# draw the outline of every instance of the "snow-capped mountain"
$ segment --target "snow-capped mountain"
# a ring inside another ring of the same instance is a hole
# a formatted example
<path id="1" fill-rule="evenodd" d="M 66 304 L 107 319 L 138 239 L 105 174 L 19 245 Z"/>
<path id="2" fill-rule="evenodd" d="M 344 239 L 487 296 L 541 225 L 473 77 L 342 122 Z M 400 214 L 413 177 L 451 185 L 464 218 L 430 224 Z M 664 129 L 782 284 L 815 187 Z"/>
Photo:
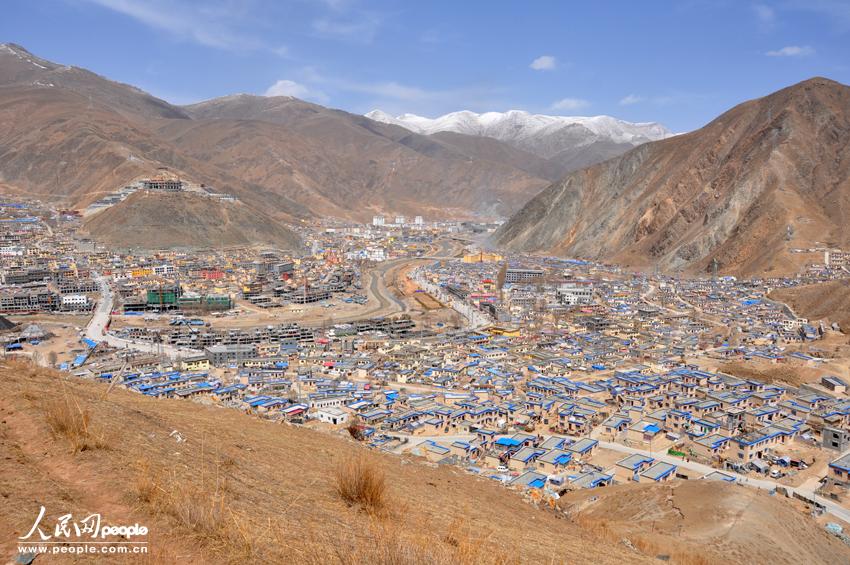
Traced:
<path id="1" fill-rule="evenodd" d="M 590 117 L 541 115 L 515 110 L 502 113 L 496 112 L 476 113 L 468 111 L 454 112 L 432 119 L 412 114 L 404 114 L 394 117 L 380 110 L 375 110 L 365 115 L 371 119 L 400 126 L 417 133 L 429 135 L 441 132 L 450 132 L 494 138 L 530 152 L 547 159 L 568 160 L 578 152 L 586 152 L 594 147 L 608 159 L 610 153 L 618 154 L 636 145 L 665 138 L 673 135 L 667 128 L 655 122 L 643 123 L 633 123 L 602 115 Z"/>

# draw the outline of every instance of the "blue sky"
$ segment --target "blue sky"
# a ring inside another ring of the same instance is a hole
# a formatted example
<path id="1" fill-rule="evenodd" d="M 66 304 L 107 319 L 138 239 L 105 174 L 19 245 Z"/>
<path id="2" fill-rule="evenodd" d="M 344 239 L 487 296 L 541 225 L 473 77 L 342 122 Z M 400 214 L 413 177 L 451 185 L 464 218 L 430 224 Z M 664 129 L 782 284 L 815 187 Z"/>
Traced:
<path id="1" fill-rule="evenodd" d="M 232 0 L 4 0 L 0 42 L 17 42 L 40 56 L 61 63 L 85 67 L 113 79 L 135 85 L 174 103 L 183 104 L 234 93 L 287 94 L 358 113 L 379 108 L 394 114 L 409 112 L 430 116 L 463 109 L 477 111 L 521 109 L 539 113 L 582 115 L 607 114 L 634 121 L 659 121 L 676 131 L 695 129 L 737 103 L 816 75 L 850 84 L 850 0 L 707 1 L 647 2 L 490 1 Z"/>

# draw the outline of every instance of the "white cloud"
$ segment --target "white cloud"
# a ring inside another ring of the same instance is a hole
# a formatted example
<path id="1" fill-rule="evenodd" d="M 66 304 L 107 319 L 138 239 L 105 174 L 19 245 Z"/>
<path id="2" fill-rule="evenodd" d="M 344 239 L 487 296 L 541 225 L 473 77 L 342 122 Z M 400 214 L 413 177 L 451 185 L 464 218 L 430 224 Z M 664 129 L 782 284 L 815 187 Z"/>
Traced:
<path id="1" fill-rule="evenodd" d="M 572 98 L 564 98 L 552 104 L 551 108 L 557 110 L 568 110 L 568 111 L 581 109 L 589 106 L 590 102 L 584 99 Z"/>
<path id="2" fill-rule="evenodd" d="M 393 115 L 411 112 L 426 115 L 439 115 L 460 109 L 469 109 L 475 111 L 482 111 L 505 106 L 506 102 L 501 98 L 505 89 L 493 85 L 464 87 L 432 88 L 399 82 L 394 80 L 374 81 L 360 81 L 333 75 L 325 75 L 314 67 L 308 66 L 302 68 L 294 78 L 314 92 L 327 92 L 334 100 L 345 97 L 354 100 L 347 109 L 364 112 L 378 107 Z"/>
<path id="3" fill-rule="evenodd" d="M 303 77 L 306 82 L 322 85 L 330 89 L 372 95 L 387 99 L 407 101 L 419 101 L 443 98 L 449 98 L 456 95 L 457 91 L 428 90 L 415 86 L 402 84 L 395 81 L 369 82 L 362 82 L 324 76 L 313 67 L 307 67 L 302 70 Z"/>
<path id="4" fill-rule="evenodd" d="M 382 22 L 382 18 L 375 14 L 363 14 L 351 19 L 342 19 L 320 18 L 313 21 L 312 26 L 314 33 L 320 37 L 358 43 L 372 43 Z"/>
<path id="5" fill-rule="evenodd" d="M 177 3 L 157 1 L 149 2 L 138 0 L 86 0 L 89 2 L 132 18 L 150 27 L 167 32 L 173 37 L 180 39 L 188 39 L 204 46 L 226 49 L 256 49 L 260 47 L 260 43 L 254 39 L 236 34 L 230 28 L 227 15 L 220 10 L 198 8 Z"/>
<path id="6" fill-rule="evenodd" d="M 801 57 L 813 55 L 815 53 L 815 49 L 810 46 L 786 46 L 779 49 L 766 52 L 766 55 L 774 57 Z"/>
<path id="7" fill-rule="evenodd" d="M 282 79 L 277 81 L 265 91 L 265 96 L 286 96 L 323 103 L 328 102 L 328 96 L 320 91 L 294 81 L 285 79 Z"/>
<path id="8" fill-rule="evenodd" d="M 640 103 L 646 100 L 642 97 L 634 94 L 629 94 L 623 98 L 619 101 L 619 105 L 624 106 L 628 106 Z"/>
<path id="9" fill-rule="evenodd" d="M 753 7 L 759 26 L 762 31 L 769 31 L 776 25 L 776 14 L 774 9 L 769 6 L 761 4 L 755 4 Z"/>
<path id="10" fill-rule="evenodd" d="M 402 100 L 406 100 L 413 101 L 426 99 L 431 97 L 437 95 L 437 92 L 430 92 L 418 87 L 405 85 L 392 81 L 387 82 L 371 83 L 344 82 L 340 84 L 346 90 Z"/>
<path id="11" fill-rule="evenodd" d="M 557 61 L 555 57 L 550 55 L 543 55 L 533 60 L 530 65 L 530 68 L 541 71 L 552 70 L 556 68 Z"/>

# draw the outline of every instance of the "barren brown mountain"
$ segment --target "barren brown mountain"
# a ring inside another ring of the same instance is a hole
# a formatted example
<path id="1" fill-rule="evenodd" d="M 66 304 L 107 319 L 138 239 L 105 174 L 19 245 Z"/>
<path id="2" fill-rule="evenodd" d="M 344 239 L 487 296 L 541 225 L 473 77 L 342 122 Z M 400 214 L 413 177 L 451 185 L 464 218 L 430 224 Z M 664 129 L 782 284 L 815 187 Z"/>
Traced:
<path id="1" fill-rule="evenodd" d="M 86 218 L 83 229 L 94 239 L 114 247 L 149 249 L 184 248 L 215 248 L 263 244 L 284 249 L 296 249 L 299 245 L 299 238 L 292 230 L 266 215 L 237 202 L 223 202 L 194 193 L 161 193 L 137 192 L 121 202 Z"/>
<path id="2" fill-rule="evenodd" d="M 806 247 L 819 242 L 844 248 L 850 241 L 850 135 L 850 87 L 822 78 L 814 78 L 733 108 L 698 131 L 641 146 L 619 157 L 569 175 L 534 198 L 495 234 L 494 242 L 514 250 L 534 251 L 613 261 L 640 267 L 656 265 L 669 270 L 710 270 L 715 259 L 721 271 L 741 274 L 794 272 L 799 265 L 790 252 L 791 247 Z"/>
<path id="3" fill-rule="evenodd" d="M 512 165 L 499 154 L 491 159 L 475 158 L 428 137 L 412 133 L 402 128 L 373 121 L 365 117 L 329 109 L 292 98 L 237 95 L 205 102 L 185 108 L 195 119 L 189 121 L 171 120 L 158 131 L 160 135 L 170 140 L 188 155 L 238 173 L 239 177 L 260 186 L 271 187 L 316 213 L 367 219 L 376 212 L 391 211 L 408 214 L 468 216 L 502 214 L 517 209 L 548 182 Z M 523 161 L 524 153 L 501 143 L 505 152 L 517 156 L 514 161 Z"/>
<path id="4" fill-rule="evenodd" d="M 28 194 L 66 198 L 70 206 L 82 206 L 120 188 L 126 182 L 164 166 L 183 177 L 237 195 L 244 203 L 285 220 L 329 214 L 345 218 L 365 219 L 376 212 L 461 216 L 511 214 L 553 179 L 553 172 L 535 157 L 494 140 L 483 150 L 479 141 L 456 139 L 450 144 L 360 116 L 326 108 L 288 97 L 229 96 L 180 109 L 133 87 L 110 81 L 83 69 L 63 66 L 38 58 L 19 46 L 7 44 L 0 46 L 0 185 Z"/>

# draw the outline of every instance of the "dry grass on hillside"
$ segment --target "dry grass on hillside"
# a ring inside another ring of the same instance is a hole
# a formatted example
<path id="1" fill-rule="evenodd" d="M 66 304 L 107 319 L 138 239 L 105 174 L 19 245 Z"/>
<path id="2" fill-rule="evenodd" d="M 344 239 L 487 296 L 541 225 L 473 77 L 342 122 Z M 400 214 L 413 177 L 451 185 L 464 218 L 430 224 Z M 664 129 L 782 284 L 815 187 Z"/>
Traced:
<path id="1" fill-rule="evenodd" d="M 512 492 L 487 479 L 471 476 L 455 468 L 429 465 L 417 459 L 366 451 L 345 433 L 335 436 L 296 427 L 263 421 L 236 411 L 177 400 L 155 399 L 115 388 L 104 398 L 105 385 L 9 362 L 0 368 L 0 451 L 10 455 L 0 458 L 0 557 L 11 558 L 15 539 L 27 532 L 40 505 L 46 506 L 48 524 L 67 511 L 81 517 L 97 511 L 110 523 L 146 524 L 151 553 L 143 563 L 228 563 L 265 562 L 413 564 L 600 563 L 644 562 L 650 558 L 642 552 L 602 538 L 549 511 L 535 508 Z M 82 436 L 105 433 L 107 448 L 70 449 L 64 432 L 53 433 L 54 425 Z M 178 442 L 172 434 L 176 429 L 185 440 Z"/>
<path id="2" fill-rule="evenodd" d="M 661 557 L 683 565 L 720 563 L 725 555 L 742 563 L 777 562 L 835 563 L 848 560 L 848 549 L 787 503 L 741 487 L 735 493 L 693 490 L 719 488 L 698 480 L 652 490 L 645 485 L 627 485 L 568 495 L 563 504 L 576 503 L 575 497 L 600 500 L 565 518 L 561 513 L 535 508 L 507 489 L 454 468 L 424 464 L 419 460 L 365 451 L 344 433 L 337 436 L 262 421 L 235 411 L 176 400 L 157 400 L 115 388 L 104 398 L 105 386 L 26 366 L 8 364 L 0 370 L 0 453 L 0 489 L 5 511 L 0 513 L 0 556 L 11 558 L 14 540 L 29 528 L 40 504 L 48 508 L 48 519 L 69 511 L 78 516 L 100 511 L 109 522 L 146 524 L 152 553 L 140 563 L 240 563 L 296 561 L 307 564 L 450 565 L 501 565 L 517 563 L 641 563 Z M 54 427 L 79 434 L 106 433 L 108 449 L 69 450 L 66 434 L 53 432 Z M 176 429 L 187 440 L 179 442 L 170 434 Z"/>
<path id="3" fill-rule="evenodd" d="M 82 408 L 78 401 L 66 393 L 62 396 L 45 401 L 42 408 L 47 422 L 53 433 L 68 440 L 72 447 L 74 452 L 79 452 L 92 449 L 101 449 L 109 447 L 104 431 L 91 422 L 91 415 L 88 409 Z"/>
<path id="4" fill-rule="evenodd" d="M 585 529 L 596 534 L 600 537 L 614 543 L 623 543 L 634 548 L 647 555 L 663 556 L 664 560 L 680 565 L 710 565 L 714 563 L 707 556 L 689 549 L 682 550 L 668 544 L 653 541 L 648 535 L 637 533 L 633 531 L 626 533 L 622 526 L 603 518 L 593 517 L 579 514 L 575 519 L 576 523 L 580 525 Z"/>
<path id="5" fill-rule="evenodd" d="M 184 483 L 175 474 L 162 470 L 153 470 L 147 461 L 138 461 L 134 489 L 131 494 L 133 501 L 156 516 L 165 517 L 184 534 L 214 553 L 225 556 L 233 560 L 249 560 L 257 556 L 260 538 L 252 533 L 246 518 L 233 510 L 225 494 L 225 485 L 219 481 L 219 477 L 205 477 L 198 483 Z"/>
<path id="6" fill-rule="evenodd" d="M 718 368 L 721 372 L 743 379 L 750 379 L 773 385 L 778 381 L 797 388 L 802 384 L 819 380 L 821 373 L 815 369 L 791 365 L 780 365 L 769 363 L 761 363 L 753 361 L 734 361 L 721 364 Z"/>
<path id="7" fill-rule="evenodd" d="M 362 453 L 345 461 L 338 466 L 334 474 L 336 491 L 343 500 L 350 505 L 358 505 L 369 513 L 378 513 L 385 509 L 387 493 L 386 480 L 384 473 Z"/>

